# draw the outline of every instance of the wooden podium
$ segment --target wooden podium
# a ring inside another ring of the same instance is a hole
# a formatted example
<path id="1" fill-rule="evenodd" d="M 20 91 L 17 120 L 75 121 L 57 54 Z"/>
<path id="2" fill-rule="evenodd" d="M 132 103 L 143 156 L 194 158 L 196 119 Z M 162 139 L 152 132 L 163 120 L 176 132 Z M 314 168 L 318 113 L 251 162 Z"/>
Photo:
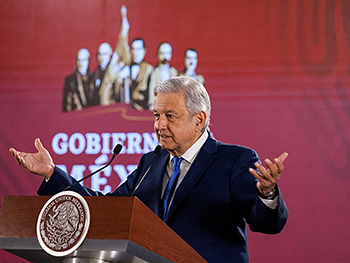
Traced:
<path id="1" fill-rule="evenodd" d="M 4 198 L 0 220 L 0 248 L 33 262 L 70 262 L 79 263 L 88 262 L 92 263 L 115 262 L 207 262 L 136 197 L 85 197 L 90 209 L 91 221 L 88 233 L 84 241 L 76 251 L 63 258 L 51 256 L 42 249 L 37 240 L 36 233 L 36 222 L 41 209 L 50 196 L 5 196 Z"/>

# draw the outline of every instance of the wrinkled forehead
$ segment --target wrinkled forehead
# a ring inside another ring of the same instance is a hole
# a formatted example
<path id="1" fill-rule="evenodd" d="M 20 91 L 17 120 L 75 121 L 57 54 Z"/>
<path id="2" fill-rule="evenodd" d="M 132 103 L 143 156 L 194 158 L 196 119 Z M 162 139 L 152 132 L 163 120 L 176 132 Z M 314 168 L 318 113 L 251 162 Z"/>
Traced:
<path id="1" fill-rule="evenodd" d="M 182 91 L 175 91 L 173 92 L 161 92 L 156 95 L 154 104 L 159 106 L 160 105 L 176 105 L 180 103 L 181 102 L 185 102 L 186 100 L 185 93 Z"/>

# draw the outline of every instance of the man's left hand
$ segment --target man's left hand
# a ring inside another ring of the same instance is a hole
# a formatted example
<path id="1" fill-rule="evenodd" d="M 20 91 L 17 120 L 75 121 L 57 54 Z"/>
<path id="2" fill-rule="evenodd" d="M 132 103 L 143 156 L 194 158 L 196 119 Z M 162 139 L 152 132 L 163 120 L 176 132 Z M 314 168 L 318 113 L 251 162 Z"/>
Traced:
<path id="1" fill-rule="evenodd" d="M 281 178 L 282 173 L 284 169 L 284 165 L 283 164 L 287 157 L 289 153 L 285 152 L 278 157 L 279 158 L 274 158 L 274 163 L 268 159 L 263 160 L 268 168 L 266 168 L 261 164 L 257 162 L 254 164 L 256 168 L 256 170 L 251 168 L 249 168 L 249 170 L 253 176 L 254 176 L 258 179 L 257 186 L 258 189 L 263 196 L 266 196 L 274 190 L 276 186 L 277 181 Z"/>

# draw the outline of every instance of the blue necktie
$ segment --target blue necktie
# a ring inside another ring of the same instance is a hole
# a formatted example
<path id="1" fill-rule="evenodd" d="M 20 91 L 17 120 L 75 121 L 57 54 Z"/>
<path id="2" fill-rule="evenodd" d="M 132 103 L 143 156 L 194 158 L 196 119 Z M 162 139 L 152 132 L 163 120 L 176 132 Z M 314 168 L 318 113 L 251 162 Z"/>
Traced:
<path id="1" fill-rule="evenodd" d="M 165 218 L 169 205 L 169 204 L 174 193 L 180 172 L 180 164 L 183 159 L 184 158 L 175 157 L 173 158 L 174 164 L 173 171 L 170 177 L 164 193 L 163 202 L 163 211 L 164 211 L 163 215 L 163 219 Z"/>

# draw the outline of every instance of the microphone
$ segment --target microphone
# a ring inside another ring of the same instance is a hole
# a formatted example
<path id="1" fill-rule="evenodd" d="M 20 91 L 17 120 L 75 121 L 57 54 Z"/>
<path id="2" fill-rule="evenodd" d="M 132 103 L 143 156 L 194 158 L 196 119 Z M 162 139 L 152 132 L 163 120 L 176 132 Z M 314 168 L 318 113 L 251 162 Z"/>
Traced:
<path id="1" fill-rule="evenodd" d="M 162 149 L 160 145 L 157 145 L 154 151 L 153 158 L 151 163 L 148 167 L 146 171 L 140 180 L 137 184 L 132 194 L 134 196 L 136 191 L 148 173 L 152 166 L 156 157 L 158 156 L 161 150 Z"/>
<path id="2" fill-rule="evenodd" d="M 109 162 L 104 166 L 95 171 L 84 177 L 72 184 L 67 187 L 62 191 L 64 191 L 68 190 L 75 186 L 81 182 L 89 178 L 95 174 L 99 172 L 109 166 L 112 162 L 116 156 L 117 155 L 119 154 L 122 149 L 122 145 L 121 144 L 117 144 L 114 148 L 113 151 L 113 155 Z"/>

